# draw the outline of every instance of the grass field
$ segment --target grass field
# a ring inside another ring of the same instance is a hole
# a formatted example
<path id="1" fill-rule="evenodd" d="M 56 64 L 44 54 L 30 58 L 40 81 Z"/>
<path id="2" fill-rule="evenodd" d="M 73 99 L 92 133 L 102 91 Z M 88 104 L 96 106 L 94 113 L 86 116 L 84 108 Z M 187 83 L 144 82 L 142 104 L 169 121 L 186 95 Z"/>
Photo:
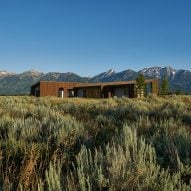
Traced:
<path id="1" fill-rule="evenodd" d="M 153 97 L 141 99 L 116 98 L 106 99 L 80 99 L 76 98 L 72 99 L 45 98 L 21 97 L 0 97 L 0 190 L 26 190 L 41 191 L 45 190 L 54 191 L 62 190 L 73 191 L 152 191 L 191 191 L 191 96 L 172 96 L 166 97 Z"/>

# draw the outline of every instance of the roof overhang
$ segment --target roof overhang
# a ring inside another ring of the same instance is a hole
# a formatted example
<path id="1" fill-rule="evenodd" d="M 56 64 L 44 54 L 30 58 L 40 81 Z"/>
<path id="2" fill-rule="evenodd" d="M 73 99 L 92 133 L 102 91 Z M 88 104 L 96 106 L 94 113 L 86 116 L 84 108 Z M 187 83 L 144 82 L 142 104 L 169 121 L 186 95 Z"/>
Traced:
<path id="1" fill-rule="evenodd" d="M 30 87 L 32 88 L 40 85 L 40 81 L 35 83 Z"/>

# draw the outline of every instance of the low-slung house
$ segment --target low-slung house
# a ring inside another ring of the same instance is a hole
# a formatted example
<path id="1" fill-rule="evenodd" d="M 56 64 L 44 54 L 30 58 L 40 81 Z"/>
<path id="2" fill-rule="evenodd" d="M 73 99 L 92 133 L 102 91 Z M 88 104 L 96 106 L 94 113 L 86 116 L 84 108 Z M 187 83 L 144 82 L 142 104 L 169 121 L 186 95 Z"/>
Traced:
<path id="1" fill-rule="evenodd" d="M 48 96 L 55 96 L 64 98 L 67 97 L 72 97 L 93 98 L 107 98 L 115 96 L 118 97 L 128 97 L 130 98 L 137 97 L 136 92 L 136 81 L 126 81 L 110 82 L 90 83 L 86 83 L 64 82 L 57 82 L 45 81 L 41 81 L 31 86 L 31 95 L 39 97 Z M 157 95 L 158 93 L 158 80 L 155 79 L 145 80 L 146 86 L 146 94 L 152 94 Z"/>

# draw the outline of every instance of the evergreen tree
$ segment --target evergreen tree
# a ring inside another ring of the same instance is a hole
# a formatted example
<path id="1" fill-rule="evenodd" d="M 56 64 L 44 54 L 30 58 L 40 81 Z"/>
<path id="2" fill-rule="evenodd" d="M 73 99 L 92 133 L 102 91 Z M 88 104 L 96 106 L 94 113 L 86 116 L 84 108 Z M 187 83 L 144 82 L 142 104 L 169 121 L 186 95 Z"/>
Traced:
<path id="1" fill-rule="evenodd" d="M 136 79 L 136 93 L 137 97 L 144 97 L 146 85 L 145 80 L 145 78 L 143 74 L 139 74 L 139 75 Z"/>
<path id="2" fill-rule="evenodd" d="M 169 84 L 168 80 L 166 76 L 164 76 L 164 78 L 162 80 L 160 88 L 160 93 L 161 95 L 165 95 L 169 94 Z"/>

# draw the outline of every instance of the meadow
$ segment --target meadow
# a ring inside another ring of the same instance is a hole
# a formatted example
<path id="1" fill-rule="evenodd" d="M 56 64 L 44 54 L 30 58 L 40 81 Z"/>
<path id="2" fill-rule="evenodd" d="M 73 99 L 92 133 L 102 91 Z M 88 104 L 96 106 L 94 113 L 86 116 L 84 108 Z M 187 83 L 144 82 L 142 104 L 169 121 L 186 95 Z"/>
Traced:
<path id="1" fill-rule="evenodd" d="M 187 191 L 191 191 L 191 96 L 181 96 L 169 95 L 171 96 L 140 98 L 142 99 L 115 98 L 105 99 L 82 99 L 76 98 L 66 99 L 62 99 L 50 97 L 44 98 L 36 98 L 28 96 L 18 97 L 0 97 L 0 190 L 11 191 L 25 191 L 29 190 L 36 191 L 57 191 L 61 190 L 72 191 Z"/>

